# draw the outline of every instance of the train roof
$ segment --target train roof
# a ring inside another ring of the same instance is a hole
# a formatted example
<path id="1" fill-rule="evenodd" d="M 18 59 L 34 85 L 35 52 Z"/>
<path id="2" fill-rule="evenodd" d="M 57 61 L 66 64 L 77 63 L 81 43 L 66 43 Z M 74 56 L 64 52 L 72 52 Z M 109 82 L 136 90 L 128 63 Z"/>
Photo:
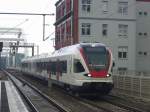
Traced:
<path id="1" fill-rule="evenodd" d="M 79 50 L 77 49 L 81 47 L 92 46 L 98 46 L 103 47 L 101 46 L 106 47 L 104 44 L 100 43 L 80 43 L 78 44 L 73 45 L 65 47 L 64 47 L 60 49 L 55 51 L 53 54 L 57 55 L 55 54 L 66 53 L 74 53 L 74 50 Z"/>
<path id="2" fill-rule="evenodd" d="M 44 59 L 50 58 L 51 56 L 51 58 L 54 57 L 66 55 L 73 55 L 77 53 L 78 49 L 78 48 L 90 46 L 94 46 L 95 48 L 95 46 L 106 47 L 104 44 L 100 43 L 80 43 L 78 44 L 77 44 L 65 47 L 62 48 L 53 52 L 52 54 L 48 55 L 41 55 L 37 56 L 29 57 L 23 59 L 22 62 L 28 61 L 32 61 L 30 60 L 34 61 Z"/>

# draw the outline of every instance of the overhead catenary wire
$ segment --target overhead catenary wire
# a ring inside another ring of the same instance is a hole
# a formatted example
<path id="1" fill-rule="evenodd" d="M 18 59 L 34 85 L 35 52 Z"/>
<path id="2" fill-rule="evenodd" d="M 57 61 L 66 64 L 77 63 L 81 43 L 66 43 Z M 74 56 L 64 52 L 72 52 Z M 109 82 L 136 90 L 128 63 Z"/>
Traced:
<path id="1" fill-rule="evenodd" d="M 21 22 L 13 27 L 9 29 L 5 32 L 2 33 L 1 35 L 2 35 L 9 32 L 10 31 L 20 26 L 29 20 L 30 19 L 25 19 L 25 20 Z"/>
<path id="2" fill-rule="evenodd" d="M 44 14 L 36 13 L 15 13 L 17 12 L 13 13 L 5 12 L 0 12 L 1 15 L 28 15 L 39 16 L 43 16 L 43 41 L 45 41 L 45 16 L 54 16 L 55 14 L 54 13 L 50 14 L 46 14 L 42 13 Z"/>

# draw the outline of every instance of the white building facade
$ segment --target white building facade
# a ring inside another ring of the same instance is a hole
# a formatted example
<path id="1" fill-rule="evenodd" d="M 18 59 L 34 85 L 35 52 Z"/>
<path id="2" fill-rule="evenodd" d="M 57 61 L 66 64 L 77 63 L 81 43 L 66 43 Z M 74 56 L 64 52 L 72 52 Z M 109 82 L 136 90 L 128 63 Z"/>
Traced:
<path id="1" fill-rule="evenodd" d="M 136 57 L 136 67 L 137 71 L 142 72 L 140 73 L 145 74 L 150 73 L 150 0 L 138 0 L 137 2 L 136 9 L 137 19 L 136 26 L 137 24 L 136 29 L 136 33 L 137 31 L 136 38 L 136 48 L 137 52 Z"/>
<path id="2" fill-rule="evenodd" d="M 79 35 L 80 39 L 78 40 L 81 42 L 100 42 L 104 43 L 112 49 L 116 65 L 115 68 L 117 70 L 124 71 L 126 70 L 131 71 L 135 71 L 136 69 L 136 58 L 135 60 L 136 54 L 136 1 L 134 0 L 80 0 L 79 5 Z"/>

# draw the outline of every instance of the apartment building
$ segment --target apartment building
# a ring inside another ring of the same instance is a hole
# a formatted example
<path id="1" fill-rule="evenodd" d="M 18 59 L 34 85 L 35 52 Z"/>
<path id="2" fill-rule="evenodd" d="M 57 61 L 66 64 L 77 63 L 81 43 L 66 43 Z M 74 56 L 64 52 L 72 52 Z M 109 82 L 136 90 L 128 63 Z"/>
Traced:
<path id="1" fill-rule="evenodd" d="M 62 47 L 74 44 L 80 42 L 98 42 L 105 43 L 112 50 L 115 62 L 116 63 L 115 70 L 122 71 L 128 71 L 132 72 L 139 71 L 137 72 L 149 71 L 150 61 L 150 47 L 149 43 L 150 41 L 150 14 L 147 12 L 150 11 L 150 0 L 59 0 L 56 4 L 56 24 L 55 22 L 56 29 L 55 48 L 58 49 Z"/>

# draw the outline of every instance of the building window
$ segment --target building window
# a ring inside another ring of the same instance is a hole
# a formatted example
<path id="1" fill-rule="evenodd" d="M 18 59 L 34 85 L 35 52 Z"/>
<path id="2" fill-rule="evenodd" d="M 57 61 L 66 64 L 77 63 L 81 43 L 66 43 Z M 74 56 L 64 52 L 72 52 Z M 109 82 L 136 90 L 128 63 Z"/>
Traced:
<path id="1" fill-rule="evenodd" d="M 56 19 L 59 19 L 61 16 L 61 5 L 57 7 L 56 10 Z"/>
<path id="2" fill-rule="evenodd" d="M 91 10 L 91 0 L 82 0 L 82 11 L 86 12 L 90 12 Z"/>
<path id="3" fill-rule="evenodd" d="M 118 58 L 121 59 L 127 59 L 128 57 L 128 47 L 126 46 L 120 46 L 118 49 Z"/>
<path id="4" fill-rule="evenodd" d="M 66 12 L 66 8 L 65 3 L 64 1 L 61 5 L 62 10 L 61 8 L 62 11 L 62 16 L 61 14 L 62 18 L 65 14 Z"/>
<path id="5" fill-rule="evenodd" d="M 60 37 L 63 42 L 65 38 L 65 24 L 62 24 L 61 27 L 61 36 Z"/>
<path id="6" fill-rule="evenodd" d="M 144 52 L 140 51 L 137 53 L 141 56 L 147 56 L 148 54 L 148 52 Z"/>
<path id="7" fill-rule="evenodd" d="M 139 15 L 142 15 L 147 16 L 148 14 L 148 12 L 141 12 L 140 10 Z"/>
<path id="8" fill-rule="evenodd" d="M 106 0 L 102 1 L 102 10 L 104 14 L 107 14 L 108 12 L 108 2 L 109 1 Z"/>
<path id="9" fill-rule="evenodd" d="M 70 19 L 66 21 L 66 36 L 67 38 L 71 38 L 71 19 Z"/>
<path id="10" fill-rule="evenodd" d="M 61 30 L 60 32 L 60 27 L 57 26 L 56 29 L 56 42 L 60 42 L 60 34 Z"/>
<path id="11" fill-rule="evenodd" d="M 71 0 L 66 0 L 66 13 L 67 13 L 71 11 Z"/>
<path id="12" fill-rule="evenodd" d="M 148 35 L 148 33 L 147 32 L 143 33 L 139 32 L 138 35 L 141 36 L 147 37 Z"/>
<path id="13" fill-rule="evenodd" d="M 118 2 L 118 13 L 122 14 L 123 15 L 127 15 L 128 13 L 128 2 Z"/>
<path id="14" fill-rule="evenodd" d="M 140 31 L 139 34 L 138 32 L 139 36 L 143 35 Z"/>
<path id="15" fill-rule="evenodd" d="M 120 24 L 119 24 L 118 28 L 119 26 L 119 37 L 127 37 L 128 35 L 128 25 Z"/>
<path id="16" fill-rule="evenodd" d="M 147 52 L 144 52 L 144 55 L 147 56 Z"/>
<path id="17" fill-rule="evenodd" d="M 142 15 L 142 12 L 139 12 L 139 15 Z"/>
<path id="18" fill-rule="evenodd" d="M 144 53 L 140 51 L 139 50 L 138 54 L 141 55 Z"/>
<path id="19" fill-rule="evenodd" d="M 120 67 L 119 66 L 118 71 L 120 75 L 124 75 L 127 74 L 127 68 L 125 67 Z"/>
<path id="20" fill-rule="evenodd" d="M 102 24 L 102 34 L 103 36 L 107 36 L 108 34 L 108 24 Z"/>
<path id="21" fill-rule="evenodd" d="M 147 36 L 147 33 L 144 33 L 144 36 Z"/>
<path id="22" fill-rule="evenodd" d="M 81 35 L 91 35 L 91 24 L 89 23 L 82 23 L 81 30 Z"/>
<path id="23" fill-rule="evenodd" d="M 144 12 L 144 15 L 147 16 L 149 14 L 146 12 Z"/>

